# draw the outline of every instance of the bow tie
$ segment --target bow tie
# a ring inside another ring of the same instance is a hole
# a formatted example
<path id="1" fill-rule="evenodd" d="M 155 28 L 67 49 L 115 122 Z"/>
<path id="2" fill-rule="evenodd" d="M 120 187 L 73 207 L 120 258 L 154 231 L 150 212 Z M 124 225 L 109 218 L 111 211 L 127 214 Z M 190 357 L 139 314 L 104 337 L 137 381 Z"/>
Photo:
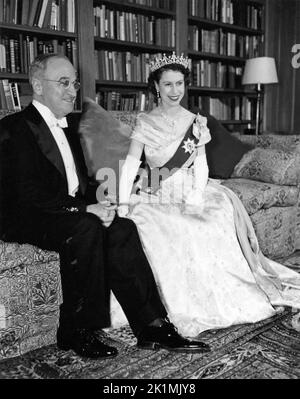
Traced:
<path id="1" fill-rule="evenodd" d="M 68 127 L 68 123 L 67 122 L 66 117 L 59 119 L 55 119 L 55 125 L 61 127 L 61 128 L 65 128 Z"/>

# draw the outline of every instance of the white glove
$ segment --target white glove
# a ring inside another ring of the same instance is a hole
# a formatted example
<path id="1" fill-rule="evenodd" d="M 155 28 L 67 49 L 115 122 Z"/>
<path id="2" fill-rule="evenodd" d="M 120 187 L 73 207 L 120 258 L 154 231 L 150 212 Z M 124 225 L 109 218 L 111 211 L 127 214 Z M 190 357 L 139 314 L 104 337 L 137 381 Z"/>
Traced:
<path id="1" fill-rule="evenodd" d="M 138 171 L 141 161 L 131 155 L 127 155 L 126 159 L 122 167 L 121 172 L 119 188 L 119 201 L 118 214 L 121 218 L 127 215 L 129 211 L 129 202 L 130 196 L 132 189 L 133 183 Z"/>
<path id="2" fill-rule="evenodd" d="M 185 212 L 190 213 L 198 212 L 202 210 L 204 205 L 204 201 L 203 196 L 205 188 L 207 184 L 208 178 L 208 173 L 209 173 L 205 151 L 205 147 L 204 146 L 200 148 L 198 153 L 194 161 L 194 172 L 193 187 L 191 191 L 187 193 L 185 200 L 186 209 Z"/>

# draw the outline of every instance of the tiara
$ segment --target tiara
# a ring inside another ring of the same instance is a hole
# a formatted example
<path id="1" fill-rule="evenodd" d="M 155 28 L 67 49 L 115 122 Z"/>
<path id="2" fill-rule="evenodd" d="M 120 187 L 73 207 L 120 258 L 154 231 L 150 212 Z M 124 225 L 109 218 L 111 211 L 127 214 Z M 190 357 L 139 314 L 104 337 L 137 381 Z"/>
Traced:
<path id="1" fill-rule="evenodd" d="M 176 56 L 175 52 L 173 52 L 172 55 L 167 57 L 165 53 L 164 52 L 163 57 L 159 58 L 156 57 L 154 61 L 150 61 L 150 71 L 153 72 L 162 67 L 165 66 L 172 64 L 179 64 L 187 68 L 189 67 L 189 60 L 186 56 L 185 58 L 182 52 L 181 56 Z"/>

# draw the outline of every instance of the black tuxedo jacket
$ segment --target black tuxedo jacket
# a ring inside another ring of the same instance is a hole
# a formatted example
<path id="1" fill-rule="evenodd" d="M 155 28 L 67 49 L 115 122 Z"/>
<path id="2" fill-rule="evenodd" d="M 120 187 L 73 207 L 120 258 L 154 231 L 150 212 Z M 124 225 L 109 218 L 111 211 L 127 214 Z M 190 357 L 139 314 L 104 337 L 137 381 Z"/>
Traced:
<path id="1" fill-rule="evenodd" d="M 64 130 L 74 157 L 79 183 L 79 190 L 76 197 L 69 196 L 66 174 L 62 158 L 57 145 L 47 125 L 35 107 L 31 104 L 21 112 L 7 116 L 0 121 L 0 134 L 1 186 L 0 190 L 2 198 L 2 238 L 9 240 L 17 240 L 18 235 L 25 226 L 34 226 L 45 213 L 70 212 L 76 211 L 85 212 L 87 204 L 96 203 L 96 185 L 90 183 L 77 129 L 79 118 L 72 114 L 67 117 L 69 127 Z"/>

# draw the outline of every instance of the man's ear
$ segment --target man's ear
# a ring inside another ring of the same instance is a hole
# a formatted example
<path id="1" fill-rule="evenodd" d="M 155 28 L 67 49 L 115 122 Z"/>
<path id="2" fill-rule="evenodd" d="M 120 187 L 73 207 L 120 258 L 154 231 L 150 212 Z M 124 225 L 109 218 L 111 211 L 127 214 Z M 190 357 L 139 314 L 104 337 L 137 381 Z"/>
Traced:
<path id="1" fill-rule="evenodd" d="M 41 95 L 43 90 L 42 84 L 40 80 L 36 78 L 33 78 L 32 81 L 32 88 L 34 93 L 38 95 Z"/>

